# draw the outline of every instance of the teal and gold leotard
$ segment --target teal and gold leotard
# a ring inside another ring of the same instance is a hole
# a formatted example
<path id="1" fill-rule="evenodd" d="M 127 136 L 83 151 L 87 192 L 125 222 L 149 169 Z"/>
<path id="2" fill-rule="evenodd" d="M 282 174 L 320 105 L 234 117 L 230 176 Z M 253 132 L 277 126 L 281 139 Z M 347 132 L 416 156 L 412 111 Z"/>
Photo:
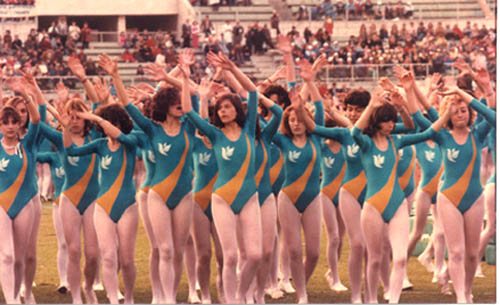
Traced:
<path id="1" fill-rule="evenodd" d="M 214 155 L 213 149 L 207 147 L 201 138 L 195 136 L 194 140 L 193 155 L 194 167 L 195 171 L 193 195 L 194 200 L 201 208 L 209 219 L 211 222 L 213 219 L 211 209 L 211 197 L 213 188 L 218 175 L 217 162 Z"/>
<path id="2" fill-rule="evenodd" d="M 74 156 L 80 156 L 92 154 L 98 154 L 100 157 L 99 176 L 99 193 L 96 201 L 108 214 L 116 224 L 128 207 L 135 203 L 135 188 L 133 176 L 134 168 L 135 167 L 137 139 L 133 134 L 126 135 L 122 133 L 117 139 L 121 144 L 114 152 L 109 149 L 107 138 L 101 138 L 80 146 L 73 145 L 66 149 L 69 155 Z"/>
<path id="3" fill-rule="evenodd" d="M 54 184 L 54 202 L 58 205 L 63 184 L 65 180 L 65 172 L 60 159 L 59 155 L 55 152 L 39 152 L 36 157 L 36 161 L 40 163 L 48 163 L 50 167 L 51 171 L 51 177 Z"/>
<path id="4" fill-rule="evenodd" d="M 346 165 L 341 149 L 339 152 L 335 153 L 331 150 L 327 142 L 324 139 L 321 144 L 322 154 L 321 171 L 322 175 L 321 188 L 321 192 L 327 196 L 333 203 L 337 208 L 339 203 L 339 192 L 346 169 Z"/>
<path id="5" fill-rule="evenodd" d="M 221 130 L 203 119 L 193 110 L 186 114 L 188 117 L 199 130 L 200 128 L 201 133 L 207 136 L 212 144 L 218 168 L 218 176 L 214 185 L 213 194 L 217 195 L 225 201 L 231 208 L 235 214 L 239 214 L 251 197 L 255 195 L 257 188 L 254 177 L 255 171 L 255 133 L 257 118 L 257 91 L 249 91 L 248 96 L 247 118 L 238 139 L 234 141 L 229 140 Z"/>
<path id="6" fill-rule="evenodd" d="M 371 138 L 366 135 L 362 134 L 360 129 L 354 126 L 352 130 L 352 136 L 361 149 L 361 159 L 367 178 L 367 184 L 366 203 L 371 205 L 377 209 L 386 223 L 390 221 L 398 209 L 405 199 L 405 195 L 399 184 L 397 175 L 398 149 L 410 145 L 423 141 L 430 138 L 435 134 L 434 130 L 430 128 L 422 133 L 403 135 L 399 135 L 387 137 L 388 147 L 384 150 L 380 150 L 375 144 Z"/>

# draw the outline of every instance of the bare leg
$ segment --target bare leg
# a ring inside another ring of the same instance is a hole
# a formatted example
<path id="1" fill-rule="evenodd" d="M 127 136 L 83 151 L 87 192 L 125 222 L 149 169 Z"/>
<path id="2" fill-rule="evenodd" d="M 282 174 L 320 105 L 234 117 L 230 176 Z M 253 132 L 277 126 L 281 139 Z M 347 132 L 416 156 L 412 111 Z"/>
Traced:
<path id="1" fill-rule="evenodd" d="M 320 253 L 321 233 L 321 221 L 317 221 L 322 218 L 322 209 L 321 202 L 318 195 L 309 205 L 302 214 L 302 224 L 304 231 L 305 242 L 306 250 L 306 256 L 304 264 L 305 268 L 305 280 L 306 285 L 312 274 L 317 264 L 319 257 Z"/>
<path id="2" fill-rule="evenodd" d="M 151 282 L 152 292 L 152 303 L 157 304 L 164 299 L 164 295 L 163 290 L 161 283 L 159 271 L 159 252 L 154 235 L 149 215 L 148 206 L 148 194 L 141 190 L 137 194 L 137 201 L 139 205 L 140 214 L 143 225 L 147 234 L 150 245 L 151 250 L 149 260 L 150 260 L 149 269 L 149 273 Z"/>
<path id="3" fill-rule="evenodd" d="M 84 269 L 84 273 L 85 281 L 83 287 L 84 294 L 86 299 L 86 303 L 91 304 L 97 304 L 97 298 L 93 289 L 93 285 L 95 278 L 99 278 L 98 259 L 99 261 L 99 247 L 94 219 L 96 203 L 94 201 L 86 210 L 83 215 L 83 229 L 84 251 L 85 258 Z M 80 266 L 78 262 L 78 268 Z"/>
<path id="4" fill-rule="evenodd" d="M 135 245 L 137 234 L 139 216 L 138 207 L 135 203 L 128 207 L 121 217 L 117 224 L 118 241 L 119 248 L 118 252 L 120 265 L 122 272 L 123 281 L 125 289 L 124 294 L 125 297 L 124 304 L 134 304 L 133 292 L 136 276 L 136 267 L 134 261 Z"/>
<path id="5" fill-rule="evenodd" d="M 388 232 L 392 250 L 393 264 L 390 281 L 389 298 L 389 303 L 398 303 L 402 289 L 403 282 L 406 271 L 409 224 L 409 216 L 407 212 L 407 203 L 405 199 L 391 220 L 388 225 Z"/>
<path id="6" fill-rule="evenodd" d="M 325 225 L 327 233 L 328 240 L 327 251 L 327 259 L 331 275 L 330 289 L 338 292 L 341 291 L 346 291 L 347 289 L 340 281 L 338 271 L 338 249 L 340 245 L 340 241 L 337 220 L 338 219 L 337 214 L 336 208 L 330 199 L 324 194 L 320 193 L 321 198 L 322 202 L 323 213 L 323 218 Z"/>
<path id="7" fill-rule="evenodd" d="M 21 284 L 25 275 L 26 258 L 29 245 L 30 235 L 32 234 L 34 223 L 35 205 L 32 199 L 20 212 L 13 221 L 14 261 L 14 272 L 15 276 L 14 289 L 14 296 L 17 304 L 20 301 L 19 292 Z"/>
<path id="8" fill-rule="evenodd" d="M 341 187 L 339 197 L 339 209 L 345 224 L 350 244 L 351 251 L 350 251 L 348 260 L 349 274 L 351 285 L 351 303 L 362 303 L 361 295 L 362 267 L 362 263 L 365 253 L 365 241 L 362 233 L 360 220 L 361 218 L 361 206 L 355 198 L 348 192 Z"/>
<path id="9" fill-rule="evenodd" d="M 297 294 L 298 303 L 308 303 L 308 299 L 306 289 L 306 278 L 304 265 L 302 259 L 303 254 L 302 253 L 301 222 L 301 215 L 285 193 L 281 191 L 278 196 L 278 214 L 284 239 L 284 241 L 287 245 L 290 261 L 290 267 Z"/>
<path id="10" fill-rule="evenodd" d="M 484 196 L 480 196 L 476 201 L 464 215 L 465 249 L 465 295 L 467 303 L 472 303 L 472 286 L 479 258 L 478 258 L 480 242 L 480 237 L 482 226 L 482 222 L 484 215 L 484 203 L 483 205 Z"/>
<path id="11" fill-rule="evenodd" d="M 193 220 L 191 229 L 195 247 L 196 247 L 196 267 L 197 277 L 201 290 L 202 304 L 211 304 L 211 299 L 209 287 L 210 281 L 210 264 L 212 251 L 210 237 L 211 227 L 211 223 L 207 216 L 204 213 L 199 205 L 195 204 L 193 211 Z"/>
<path id="12" fill-rule="evenodd" d="M 464 217 L 451 201 L 439 192 L 438 197 L 437 206 L 438 214 L 442 215 L 441 219 L 444 231 L 446 244 L 448 248 L 449 259 L 448 260 L 448 268 L 450 276 L 452 280 L 457 299 L 457 303 L 466 303 L 465 288 L 465 246 Z"/>
<path id="13" fill-rule="evenodd" d="M 53 223 L 56 235 L 58 247 L 57 258 L 57 267 L 60 281 L 59 285 L 59 289 L 63 289 L 65 293 L 65 289 L 69 286 L 67 278 L 67 271 L 68 249 L 67 244 L 64 235 L 64 231 L 61 220 L 59 212 L 59 205 L 54 203 L 52 206 L 52 213 Z"/>
<path id="14" fill-rule="evenodd" d="M 188 280 L 188 291 L 189 289 L 188 298 L 188 303 L 195 304 L 199 304 L 200 300 L 197 293 L 196 288 L 197 279 L 196 264 L 197 257 L 194 242 L 191 234 L 188 239 L 184 253 L 184 263 Z"/>
<path id="15" fill-rule="evenodd" d="M 367 266 L 368 292 L 369 290 L 370 299 L 365 299 L 365 302 L 370 303 L 377 303 L 377 290 L 381 263 L 384 254 L 383 243 L 380 242 L 380 238 L 384 236 L 385 224 L 379 212 L 372 206 L 365 202 L 361 214 L 361 226 L 362 232 L 365 238 L 368 255 Z"/>
<path id="16" fill-rule="evenodd" d="M 33 212 L 34 212 L 33 223 L 31 234 L 28 243 L 28 247 L 26 255 L 26 263 L 24 279 L 25 289 L 25 303 L 30 304 L 37 303 L 32 292 L 32 288 L 37 266 L 37 247 L 38 235 L 41 218 L 41 204 L 40 197 L 38 194 L 32 198 Z"/>
<path id="17" fill-rule="evenodd" d="M 275 243 L 277 215 L 277 211 L 274 194 L 270 194 L 261 207 L 261 219 L 263 236 L 262 237 L 262 259 L 257 277 L 257 285 L 256 302 L 260 304 L 265 304 L 265 288 L 270 274 Z"/>
<path id="18" fill-rule="evenodd" d="M 482 231 L 480 236 L 479 257 L 479 263 L 485 253 L 486 248 L 491 239 L 496 233 L 496 218 L 495 195 L 495 189 L 496 183 L 491 183 L 486 185 L 484 193 L 485 211 L 487 219 L 486 220 L 486 225 Z"/>
<path id="19" fill-rule="evenodd" d="M 216 229 L 214 222 L 212 220 L 211 225 L 211 234 L 214 241 L 214 245 L 217 264 L 217 269 L 216 286 L 218 294 L 219 302 L 223 304 L 224 303 L 226 303 L 225 300 L 223 285 L 222 280 L 223 282 L 223 255 L 222 248 Z"/>
<path id="20" fill-rule="evenodd" d="M 0 208 L 0 230 L 3 236 L 0 240 L 0 281 L 5 301 L 8 304 L 17 303 L 14 294 L 15 279 L 14 266 L 15 257 L 14 248 L 14 233 L 13 222 L 3 208 Z"/>

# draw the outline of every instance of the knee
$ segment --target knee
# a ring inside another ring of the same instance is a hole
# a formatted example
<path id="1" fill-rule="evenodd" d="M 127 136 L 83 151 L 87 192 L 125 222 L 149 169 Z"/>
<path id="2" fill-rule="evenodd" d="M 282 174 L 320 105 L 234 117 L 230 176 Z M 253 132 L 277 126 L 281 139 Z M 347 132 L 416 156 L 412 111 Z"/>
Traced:
<path id="1" fill-rule="evenodd" d="M 289 253 L 289 257 L 291 261 L 301 261 L 302 259 L 302 249 L 301 247 L 297 247 L 295 248 L 289 247 L 288 251 Z"/>
<path id="2" fill-rule="evenodd" d="M 273 257 L 273 248 L 271 248 L 263 250 L 262 255 L 262 261 L 266 263 L 270 263 Z"/>
<path id="3" fill-rule="evenodd" d="M 337 248 L 340 246 L 341 240 L 338 234 L 334 235 L 332 233 L 332 236 L 330 238 L 330 243 L 332 247 Z"/>
<path id="4" fill-rule="evenodd" d="M 360 242 L 352 242 L 351 245 L 351 252 L 354 254 L 359 255 L 363 255 L 365 248 L 363 244 L 359 241 Z"/>
<path id="5" fill-rule="evenodd" d="M 14 258 L 13 254 L 9 253 L 2 253 L 0 259 L 1 264 L 4 266 L 13 265 L 14 263 Z"/>
<path id="6" fill-rule="evenodd" d="M 79 247 L 77 246 L 71 246 L 69 247 L 68 248 L 68 252 L 69 260 L 72 261 L 78 261 L 79 263 L 81 256 L 81 251 Z"/>
<path id="7" fill-rule="evenodd" d="M 250 264 L 256 264 L 260 262 L 263 256 L 263 253 L 261 248 L 257 247 L 258 248 L 247 252 L 247 262 Z"/>
<path id="8" fill-rule="evenodd" d="M 401 256 L 396 258 L 395 256 L 393 259 L 393 267 L 394 269 L 398 269 L 400 270 L 405 269 L 407 261 L 406 258 L 406 256 Z"/>
<path id="9" fill-rule="evenodd" d="M 464 249 L 448 249 L 448 252 L 449 260 L 454 262 L 457 263 L 463 263 L 464 259 L 464 253 L 465 253 Z"/>
<path id="10" fill-rule="evenodd" d="M 211 256 L 211 252 L 209 251 L 205 251 L 201 252 L 200 250 L 200 252 L 198 255 L 198 265 L 201 266 L 206 266 L 210 264 Z"/>
<path id="11" fill-rule="evenodd" d="M 124 270 L 130 270 L 134 268 L 135 266 L 133 256 L 128 256 L 128 255 L 126 256 L 122 256 L 120 259 L 120 268 L 122 268 Z"/>
<path id="12" fill-rule="evenodd" d="M 27 266 L 36 264 L 37 258 L 36 254 L 34 253 L 27 253 L 25 259 L 25 263 Z"/>
<path id="13" fill-rule="evenodd" d="M 235 268 L 237 264 L 238 260 L 238 255 L 236 251 L 226 251 L 226 253 L 224 253 L 223 260 L 223 264 L 231 268 L 233 267 Z"/>
<path id="14" fill-rule="evenodd" d="M 317 248 L 311 249 L 307 249 L 306 252 L 306 259 L 310 262 L 317 262 L 319 259 L 320 253 L 320 249 L 318 246 Z"/>
<path id="15" fill-rule="evenodd" d="M 159 249 L 156 247 L 151 249 L 151 254 L 150 252 L 151 259 L 158 260 L 160 255 L 159 253 Z"/>
<path id="16" fill-rule="evenodd" d="M 163 261 L 172 261 L 174 257 L 174 253 L 173 248 L 167 245 L 160 245 L 158 249 L 159 254 L 159 258 Z"/>
<path id="17" fill-rule="evenodd" d="M 466 254 L 466 258 L 469 263 L 476 263 L 478 260 L 479 255 L 477 251 L 474 251 L 474 253 L 468 253 Z"/>

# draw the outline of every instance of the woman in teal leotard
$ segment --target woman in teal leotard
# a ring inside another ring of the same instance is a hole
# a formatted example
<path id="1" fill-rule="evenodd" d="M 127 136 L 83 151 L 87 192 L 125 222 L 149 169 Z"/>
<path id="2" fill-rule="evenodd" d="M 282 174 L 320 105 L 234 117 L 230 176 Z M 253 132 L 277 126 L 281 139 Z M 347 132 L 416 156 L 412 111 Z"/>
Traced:
<path id="1" fill-rule="evenodd" d="M 136 155 L 135 151 L 138 141 L 135 135 L 131 134 L 133 124 L 126 112 L 119 104 L 111 104 L 97 108 L 96 115 L 89 112 L 80 112 L 75 114 L 81 118 L 96 123 L 107 137 L 96 139 L 89 143 L 79 146 L 74 145 L 68 128 L 64 129 L 63 135 L 65 148 L 70 156 L 82 156 L 90 154 L 96 154 L 100 155 L 99 178 L 99 192 L 96 200 L 97 204 L 94 211 L 95 224 L 100 253 L 103 261 L 103 280 L 110 302 L 114 304 L 118 302 L 118 261 L 123 275 L 125 290 L 125 303 L 133 304 L 133 290 L 136 273 L 134 259 L 134 251 L 138 225 L 138 208 L 135 202 L 135 188 L 133 176 Z"/>
<path id="2" fill-rule="evenodd" d="M 13 97 L 22 101 L 30 117 L 27 132 L 21 140 L 20 135 L 22 130 L 21 117 L 15 107 L 5 106 L 0 110 L 0 130 L 2 137 L 0 147 L 0 200 L 1 204 L 0 213 L 0 229 L 3 234 L 1 241 L 1 248 L 0 267 L 2 271 L 0 278 L 3 293 L 6 303 L 20 303 L 19 293 L 21 282 L 25 280 L 26 254 L 29 249 L 29 243 L 37 208 L 33 198 L 36 196 L 35 154 L 36 150 L 36 140 L 40 118 L 40 115 L 34 102 L 29 96 L 25 86 L 16 80 L 9 80 L 8 85 L 14 91 L 21 94 L 21 97 Z"/>
<path id="3" fill-rule="evenodd" d="M 361 215 L 361 227 L 367 246 L 368 255 L 367 280 L 371 298 L 368 302 L 377 303 L 377 286 L 379 279 L 380 266 L 384 253 L 383 245 L 380 241 L 384 237 L 387 223 L 388 235 L 392 250 L 393 269 L 391 273 L 389 289 L 389 303 L 398 303 L 401 291 L 406 267 L 406 253 L 408 244 L 409 218 L 406 199 L 397 179 L 398 149 L 430 138 L 443 124 L 447 116 L 443 116 L 430 128 L 423 133 L 393 136 L 391 133 L 397 120 L 397 112 L 392 105 L 384 104 L 384 91 L 378 87 L 372 93 L 371 101 L 352 130 L 352 134 L 361 151 L 361 159 L 367 178 L 367 192 Z M 391 101 L 403 99 L 397 92 L 391 92 Z M 367 135 L 362 134 L 363 129 Z"/>
<path id="4" fill-rule="evenodd" d="M 261 219 L 257 193 L 257 188 L 254 177 L 255 153 L 255 132 L 257 120 L 257 94 L 255 85 L 237 68 L 235 64 L 221 54 L 210 54 L 209 58 L 213 65 L 230 71 L 248 93 L 246 119 L 240 97 L 232 94 L 227 94 L 220 97 L 215 104 L 214 119 L 214 125 L 204 120 L 193 110 L 190 102 L 188 89 L 189 77 L 188 67 L 183 67 L 184 75 L 184 82 L 182 98 L 182 106 L 184 111 L 202 134 L 206 135 L 212 144 L 218 168 L 218 176 L 214 185 L 212 196 L 212 212 L 214 221 L 221 244 L 223 253 L 223 282 L 225 298 L 228 303 L 242 302 L 255 275 L 262 255 L 262 236 Z M 241 229 L 239 233 L 245 249 L 246 261 L 241 271 L 239 281 L 237 280 L 236 269 L 238 258 L 237 225 Z"/>
<path id="5" fill-rule="evenodd" d="M 487 136 L 495 122 L 495 112 L 472 97 L 457 87 L 452 87 L 443 94 L 449 95 L 440 103 L 443 105 L 452 104 L 451 116 L 447 124 L 448 129 L 442 130 L 433 137 L 440 146 L 443 155 L 444 163 L 443 183 L 439 190 L 437 201 L 437 208 L 442 220 L 449 255 L 448 264 L 449 273 L 453 284 L 458 303 L 472 303 L 472 285 L 479 257 L 480 234 L 484 215 L 483 190 L 480 180 L 480 173 L 481 155 L 479 145 Z M 472 123 L 472 109 L 482 115 L 485 120 L 475 127 L 470 127 Z M 488 103 L 491 108 L 495 107 L 496 101 L 489 99 Z M 425 122 L 425 119 L 418 111 L 416 117 Z"/>

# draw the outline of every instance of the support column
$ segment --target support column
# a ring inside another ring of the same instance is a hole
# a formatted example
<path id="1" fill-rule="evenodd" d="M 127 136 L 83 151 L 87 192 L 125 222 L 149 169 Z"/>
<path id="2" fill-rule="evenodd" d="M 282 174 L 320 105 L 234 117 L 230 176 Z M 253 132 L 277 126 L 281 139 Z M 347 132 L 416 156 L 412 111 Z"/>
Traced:
<path id="1" fill-rule="evenodd" d="M 118 16 L 117 23 L 117 31 L 118 33 L 122 32 L 126 32 L 126 16 Z"/>

